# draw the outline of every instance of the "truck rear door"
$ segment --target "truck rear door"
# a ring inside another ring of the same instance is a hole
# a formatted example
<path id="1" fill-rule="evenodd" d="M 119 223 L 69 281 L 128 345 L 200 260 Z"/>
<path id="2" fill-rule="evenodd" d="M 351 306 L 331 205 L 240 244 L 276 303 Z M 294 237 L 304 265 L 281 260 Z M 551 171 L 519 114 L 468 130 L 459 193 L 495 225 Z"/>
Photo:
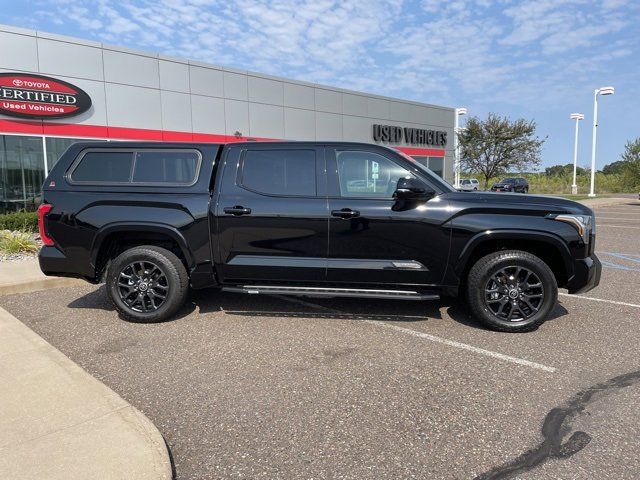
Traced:
<path id="1" fill-rule="evenodd" d="M 322 147 L 307 144 L 285 145 L 275 143 L 271 145 L 258 144 L 254 146 L 245 144 L 230 146 L 224 160 L 222 176 L 219 180 L 217 197 L 211 204 L 214 214 L 218 250 L 216 266 L 219 281 L 228 284 L 267 282 L 300 281 L 316 282 L 325 280 L 328 243 L 328 206 L 326 195 L 325 161 Z"/>

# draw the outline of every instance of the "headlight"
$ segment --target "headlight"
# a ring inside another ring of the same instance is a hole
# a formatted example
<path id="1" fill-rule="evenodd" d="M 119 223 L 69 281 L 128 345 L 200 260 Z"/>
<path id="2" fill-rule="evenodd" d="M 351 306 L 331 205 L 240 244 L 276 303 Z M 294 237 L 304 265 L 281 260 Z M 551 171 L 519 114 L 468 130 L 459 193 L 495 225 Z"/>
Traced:
<path id="1" fill-rule="evenodd" d="M 571 224 L 578 232 L 585 244 L 588 244 L 590 234 L 594 225 L 593 217 L 588 215 L 560 214 L 551 214 L 546 217 L 553 220 L 565 222 Z"/>

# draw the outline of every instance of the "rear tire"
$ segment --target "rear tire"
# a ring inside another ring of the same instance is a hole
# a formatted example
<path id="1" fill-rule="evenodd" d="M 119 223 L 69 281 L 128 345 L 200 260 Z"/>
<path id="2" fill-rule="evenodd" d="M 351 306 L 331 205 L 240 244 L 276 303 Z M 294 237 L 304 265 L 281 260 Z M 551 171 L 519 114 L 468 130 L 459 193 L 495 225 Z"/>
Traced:
<path id="1" fill-rule="evenodd" d="M 175 314 L 184 303 L 188 292 L 189 278 L 186 269 L 178 257 L 170 251 L 160 247 L 146 245 L 132 248 L 123 252 L 111 262 L 106 278 L 106 285 L 109 298 L 121 317 L 129 321 L 140 323 L 152 323 L 165 321 Z"/>
<path id="2" fill-rule="evenodd" d="M 557 302 L 557 284 L 554 274 L 546 263 L 538 257 L 527 252 L 516 250 L 507 250 L 492 253 L 479 259 L 469 273 L 467 281 L 467 298 L 469 307 L 473 316 L 490 329 L 505 332 L 525 332 L 535 330 L 545 321 Z"/>

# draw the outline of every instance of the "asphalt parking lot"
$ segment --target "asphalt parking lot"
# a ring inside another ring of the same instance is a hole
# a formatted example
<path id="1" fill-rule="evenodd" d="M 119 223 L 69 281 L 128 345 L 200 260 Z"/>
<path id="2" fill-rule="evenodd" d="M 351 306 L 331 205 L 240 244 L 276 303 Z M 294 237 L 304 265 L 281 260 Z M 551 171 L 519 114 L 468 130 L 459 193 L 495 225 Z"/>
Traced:
<path id="1" fill-rule="evenodd" d="M 161 324 L 141 325 L 121 321 L 106 301 L 104 287 L 84 286 L 0 298 L 0 305 L 146 414 L 156 425 L 170 446 L 178 479 L 223 478 L 328 478 L 355 479 L 408 478 L 636 479 L 640 477 L 640 328 L 640 201 L 629 200 L 628 204 L 597 208 L 597 251 L 604 265 L 601 286 L 582 297 L 561 294 L 552 319 L 535 332 L 513 335 L 488 331 L 475 324 L 461 304 L 450 302 L 419 303 L 347 299 L 326 300 L 196 292 L 177 320 Z"/>

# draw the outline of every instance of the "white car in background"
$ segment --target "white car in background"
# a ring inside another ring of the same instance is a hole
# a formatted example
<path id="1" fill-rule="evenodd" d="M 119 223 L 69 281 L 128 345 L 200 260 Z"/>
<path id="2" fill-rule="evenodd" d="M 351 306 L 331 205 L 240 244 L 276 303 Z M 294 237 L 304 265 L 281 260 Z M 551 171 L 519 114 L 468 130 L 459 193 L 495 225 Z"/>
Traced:
<path id="1" fill-rule="evenodd" d="M 476 191 L 480 189 L 480 185 L 478 180 L 476 179 L 461 179 L 460 182 L 460 187 L 459 189 L 463 191 Z"/>

